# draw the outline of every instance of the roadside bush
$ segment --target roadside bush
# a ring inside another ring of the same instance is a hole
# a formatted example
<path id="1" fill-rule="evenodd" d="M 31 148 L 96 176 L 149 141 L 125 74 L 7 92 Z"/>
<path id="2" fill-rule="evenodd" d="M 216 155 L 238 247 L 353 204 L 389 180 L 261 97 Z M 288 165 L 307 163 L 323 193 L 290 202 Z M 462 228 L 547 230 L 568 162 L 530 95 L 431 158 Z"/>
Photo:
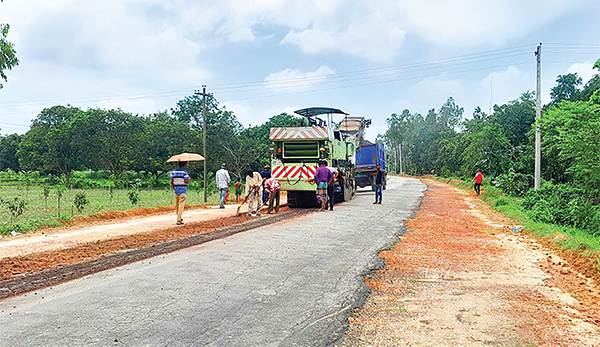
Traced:
<path id="1" fill-rule="evenodd" d="M 594 235 L 600 235 L 600 210 L 598 206 L 593 203 L 593 199 L 590 193 L 584 188 L 566 184 L 559 184 L 555 185 L 549 182 L 545 182 L 537 191 L 532 189 L 527 192 L 523 201 L 523 206 L 532 211 L 532 218 L 536 221 L 575 227 L 583 229 Z"/>
<path id="2" fill-rule="evenodd" d="M 499 206 L 503 206 L 507 205 L 512 201 L 507 197 L 502 196 L 498 198 L 497 198 L 495 202 L 495 206 L 497 207 Z"/>
<path id="3" fill-rule="evenodd" d="M 492 182 L 495 186 L 501 188 L 506 194 L 519 197 L 523 197 L 528 190 L 533 187 L 534 179 L 533 175 L 518 173 L 511 169 L 510 169 L 508 173 L 497 176 Z"/>

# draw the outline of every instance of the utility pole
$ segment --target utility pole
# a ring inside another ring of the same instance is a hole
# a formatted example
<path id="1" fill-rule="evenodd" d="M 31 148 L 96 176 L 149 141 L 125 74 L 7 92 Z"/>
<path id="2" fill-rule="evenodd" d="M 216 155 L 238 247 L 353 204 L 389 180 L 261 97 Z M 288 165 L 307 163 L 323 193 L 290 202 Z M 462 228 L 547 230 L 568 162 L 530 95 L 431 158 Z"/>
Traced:
<path id="1" fill-rule="evenodd" d="M 535 53 L 537 62 L 537 76 L 536 99 L 536 120 L 535 143 L 535 161 L 534 184 L 534 189 L 537 190 L 540 188 L 541 174 L 541 135 L 538 124 L 541 119 L 541 48 L 542 42 L 537 47 L 537 49 Z"/>
<path id="2" fill-rule="evenodd" d="M 207 144 L 207 131 L 206 108 L 206 97 L 210 95 L 206 93 L 206 85 L 203 85 L 203 90 L 201 94 L 197 89 L 193 94 L 203 97 L 202 102 L 203 126 L 203 146 L 204 168 L 203 172 L 204 178 L 204 203 L 207 203 L 207 152 L 206 148 Z"/>
<path id="3" fill-rule="evenodd" d="M 403 174 L 402 159 L 402 145 L 400 142 L 399 147 L 399 156 L 400 170 L 400 174 Z"/>

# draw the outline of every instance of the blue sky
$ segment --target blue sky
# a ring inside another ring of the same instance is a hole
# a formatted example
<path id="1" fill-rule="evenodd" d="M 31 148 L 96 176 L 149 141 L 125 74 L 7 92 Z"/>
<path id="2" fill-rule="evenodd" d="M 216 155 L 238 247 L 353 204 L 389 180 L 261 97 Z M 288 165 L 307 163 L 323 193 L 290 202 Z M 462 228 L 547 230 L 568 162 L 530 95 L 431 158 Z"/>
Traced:
<path id="1" fill-rule="evenodd" d="M 118 108 L 134 114 L 149 114 L 168 109 L 203 85 L 246 126 L 261 124 L 274 114 L 312 106 L 328 106 L 374 119 L 366 137 L 372 140 L 386 129 L 385 121 L 391 114 L 406 109 L 424 114 L 431 108 L 439 108 L 451 95 L 469 118 L 477 105 L 487 112 L 491 104 L 503 104 L 526 91 L 534 91 L 536 71 L 534 52 L 538 43 L 542 42 L 542 64 L 543 102 L 549 102 L 549 93 L 558 75 L 576 71 L 587 81 L 594 72 L 590 66 L 600 57 L 600 0 L 484 0 L 444 1 L 385 0 L 377 1 L 337 0 L 318 1 L 234 0 L 206 1 L 178 0 L 168 1 L 146 0 L 4 0 L 0 5 L 0 23 L 10 23 L 9 41 L 14 43 L 21 64 L 7 73 L 8 81 L 0 92 L 0 134 L 25 133 L 32 120 L 46 107 L 68 104 L 83 108 Z"/>

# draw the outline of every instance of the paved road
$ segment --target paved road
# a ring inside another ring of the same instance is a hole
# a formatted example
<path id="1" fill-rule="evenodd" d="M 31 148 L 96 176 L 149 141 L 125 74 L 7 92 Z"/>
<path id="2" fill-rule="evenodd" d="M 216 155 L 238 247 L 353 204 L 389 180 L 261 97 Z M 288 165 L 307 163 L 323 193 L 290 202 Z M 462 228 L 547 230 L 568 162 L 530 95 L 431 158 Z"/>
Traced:
<path id="1" fill-rule="evenodd" d="M 366 291 L 362 277 L 366 272 L 381 265 L 377 252 L 395 241 L 404 228 L 403 219 L 411 215 L 418 206 L 425 186 L 417 180 L 405 178 L 390 178 L 382 205 L 371 205 L 375 195 L 369 191 L 360 191 L 351 202 L 337 205 L 334 211 L 317 212 L 176 252 L 100 273 L 54 287 L 0 301 L 0 346 L 279 346 L 324 346 L 332 343 L 344 333 L 348 313 L 363 301 Z"/>

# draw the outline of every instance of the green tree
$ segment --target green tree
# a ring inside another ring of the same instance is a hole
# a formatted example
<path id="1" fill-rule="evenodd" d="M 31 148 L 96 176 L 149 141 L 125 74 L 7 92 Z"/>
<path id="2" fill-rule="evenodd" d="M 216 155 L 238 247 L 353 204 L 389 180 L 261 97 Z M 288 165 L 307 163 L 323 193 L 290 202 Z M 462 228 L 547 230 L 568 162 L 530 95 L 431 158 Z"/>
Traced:
<path id="1" fill-rule="evenodd" d="M 24 136 L 17 134 L 12 134 L 5 136 L 0 136 L 0 171 L 3 171 L 7 169 L 10 169 L 14 171 L 20 171 L 20 166 L 18 161 L 17 154 L 18 147 Z"/>
<path id="2" fill-rule="evenodd" d="M 88 111 L 84 127 L 89 130 L 90 136 L 84 143 L 93 155 L 97 168 L 105 169 L 109 171 L 119 179 L 123 172 L 135 166 L 136 161 L 141 161 L 143 157 L 143 153 L 138 152 L 141 146 L 141 140 L 144 120 L 142 117 L 134 116 L 119 109 L 115 110 L 109 110 L 93 109 Z"/>
<path id="3" fill-rule="evenodd" d="M 4 88 L 3 87 L 2 80 L 7 81 L 7 76 L 5 73 L 6 71 L 11 69 L 19 64 L 19 61 L 16 55 L 16 52 L 14 48 L 14 44 L 8 41 L 7 38 L 10 27 L 8 24 L 0 24 L 0 89 Z"/>
<path id="4" fill-rule="evenodd" d="M 468 144 L 462 154 L 462 173 L 464 177 L 471 177 L 478 168 L 487 176 L 494 177 L 501 173 L 506 172 L 510 166 L 510 159 L 509 155 L 511 146 L 510 142 L 497 125 L 488 125 L 483 127 L 480 131 L 467 135 L 465 140 Z"/>
<path id="5" fill-rule="evenodd" d="M 563 182 L 581 185 L 600 195 L 600 117 L 600 91 L 596 91 L 589 102 L 570 102 L 562 103 L 549 109 L 540 122 L 543 133 L 543 156 L 558 156 L 568 177 L 563 175 Z"/>
<path id="6" fill-rule="evenodd" d="M 551 89 L 550 96 L 554 104 L 564 101 L 576 101 L 581 99 L 581 92 L 580 87 L 582 84 L 582 78 L 576 73 L 571 73 L 564 75 L 559 75 L 556 81 L 557 85 Z"/>
<path id="7" fill-rule="evenodd" d="M 24 136 L 19 146 L 17 154 L 21 168 L 26 170 L 48 172 L 66 176 L 67 185 L 69 184 L 71 172 L 81 167 L 93 157 L 89 152 L 90 148 L 86 145 L 89 141 L 94 129 L 90 127 L 86 127 L 87 119 L 86 113 L 78 108 L 69 106 L 56 106 L 45 109 L 33 121 L 30 129 Z"/>
<path id="8" fill-rule="evenodd" d="M 600 73 L 596 73 L 584 87 L 582 92 L 581 99 L 583 101 L 589 101 L 591 97 L 594 93 L 595 91 L 600 90 Z M 598 59 L 592 68 L 597 69 L 600 71 L 600 59 Z"/>
<path id="9" fill-rule="evenodd" d="M 512 146 L 515 147 L 528 144 L 528 139 L 526 135 L 529 131 L 535 120 L 535 103 L 534 94 L 529 92 L 525 92 L 518 99 L 510 101 L 506 104 L 499 106 L 494 104 L 494 112 L 490 117 L 491 122 L 499 126 L 498 130 L 502 131 L 509 140 Z"/>
<path id="10" fill-rule="evenodd" d="M 160 112 L 150 116 L 145 120 L 142 134 L 141 135 L 140 154 L 137 155 L 141 158 L 136 163 L 136 169 L 148 171 L 154 176 L 154 180 L 157 180 L 159 176 L 166 173 L 170 167 L 166 162 L 170 156 L 184 152 L 197 152 L 202 140 L 198 136 L 198 132 L 194 132 L 187 122 L 180 121 L 171 116 L 166 112 Z"/>
<path id="11" fill-rule="evenodd" d="M 213 172 L 220 168 L 220 163 L 232 161 L 232 153 L 225 148 L 235 148 L 235 142 L 242 129 L 242 125 L 238 121 L 233 112 L 227 111 L 225 107 L 220 107 L 218 101 L 211 95 L 206 98 L 206 108 L 207 112 L 206 117 L 207 122 L 205 130 L 202 117 L 203 105 L 203 99 L 195 95 L 186 97 L 178 102 L 176 107 L 170 111 L 178 120 L 188 123 L 193 127 L 198 134 L 198 138 L 202 138 L 203 131 L 207 130 L 207 146 L 206 150 L 207 154 L 207 167 L 210 172 Z M 198 152 L 202 153 L 202 148 L 198 148 Z"/>

